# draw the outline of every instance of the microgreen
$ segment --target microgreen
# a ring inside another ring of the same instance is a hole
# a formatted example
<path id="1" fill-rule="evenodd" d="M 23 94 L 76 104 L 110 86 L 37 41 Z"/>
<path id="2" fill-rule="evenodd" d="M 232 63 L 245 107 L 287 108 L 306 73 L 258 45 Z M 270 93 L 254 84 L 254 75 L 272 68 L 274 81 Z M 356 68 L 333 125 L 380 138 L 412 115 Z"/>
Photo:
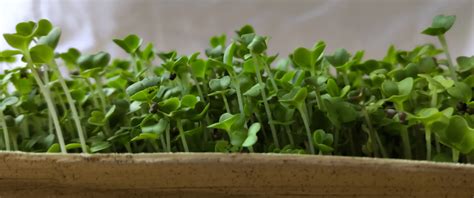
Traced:
<path id="1" fill-rule="evenodd" d="M 445 36 L 453 26 L 456 17 L 440 15 L 434 18 L 431 26 L 424 30 L 423 34 L 437 36 L 441 44 L 441 50 L 433 44 L 424 44 L 405 51 L 390 45 L 385 58 L 364 60 L 364 51 L 351 52 L 343 48 L 327 53 L 326 43 L 320 40 L 310 48 L 298 47 L 286 58 L 268 54 L 271 37 L 258 34 L 252 26 L 246 25 L 235 32 L 235 36 L 220 35 L 212 37 L 203 53 L 181 54 L 175 51 L 157 52 L 153 44 L 133 34 L 112 41 L 129 56 L 124 59 L 115 59 L 106 52 L 83 53 L 74 48 L 59 53 L 56 47 L 60 45 L 61 30 L 46 20 L 23 22 L 17 25 L 14 33 L 4 35 L 4 39 L 13 48 L 0 50 L 0 62 L 20 65 L 0 74 L 0 124 L 3 134 L 0 138 L 0 149 L 39 152 L 86 152 L 91 153 L 120 152 L 254 152 L 341 155 L 433 160 L 438 160 L 450 153 L 454 162 L 474 162 L 474 103 L 473 99 L 474 77 L 474 56 L 460 56 L 452 62 Z M 65 70 L 69 75 L 63 76 Z"/>

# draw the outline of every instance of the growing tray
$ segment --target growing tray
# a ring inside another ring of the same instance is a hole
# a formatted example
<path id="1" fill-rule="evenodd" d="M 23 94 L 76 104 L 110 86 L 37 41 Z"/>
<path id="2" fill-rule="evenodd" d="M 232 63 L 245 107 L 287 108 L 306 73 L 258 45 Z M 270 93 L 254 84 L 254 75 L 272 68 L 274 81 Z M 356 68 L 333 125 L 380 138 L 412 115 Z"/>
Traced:
<path id="1" fill-rule="evenodd" d="M 0 156 L 0 197 L 43 197 L 50 196 L 75 197 L 213 197 L 355 197 L 472 197 L 474 193 L 474 165 L 400 160 L 326 156 L 259 154 L 178 153 L 174 154 L 97 154 L 93 155 L 75 154 L 44 154 L 13 152 L 2 152 Z"/>

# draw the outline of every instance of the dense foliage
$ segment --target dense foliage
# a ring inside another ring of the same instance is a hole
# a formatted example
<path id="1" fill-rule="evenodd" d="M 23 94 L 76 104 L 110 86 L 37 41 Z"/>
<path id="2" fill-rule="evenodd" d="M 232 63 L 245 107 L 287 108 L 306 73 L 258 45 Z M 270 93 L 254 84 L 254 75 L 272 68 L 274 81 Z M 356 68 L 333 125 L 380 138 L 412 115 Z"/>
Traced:
<path id="1" fill-rule="evenodd" d="M 364 50 L 352 54 L 344 49 L 338 49 L 332 53 L 325 53 L 325 42 L 318 42 L 311 48 L 297 48 L 287 59 L 266 53 L 268 38 L 257 34 L 251 26 L 247 25 L 238 30 L 229 43 L 225 35 L 212 37 L 204 58 L 199 52 L 188 56 L 173 51 L 157 53 L 152 43 L 144 44 L 142 39 L 135 35 L 112 40 L 129 55 L 128 59 L 112 59 L 108 53 L 83 54 L 73 47 L 66 52 L 55 52 L 62 31 L 46 20 L 18 23 L 15 33 L 2 35 L 13 49 L 0 51 L 0 61 L 19 65 L 0 74 L 0 118 L 3 135 L 0 140 L 0 149 L 34 152 L 195 152 L 256 152 L 362 156 L 465 162 L 474 162 L 474 103 L 472 93 L 474 85 L 474 57 L 458 57 L 455 62 L 451 60 L 445 36 L 454 23 L 456 17 L 440 15 L 434 18 L 432 25 L 422 33 L 438 37 L 441 49 L 432 44 L 421 45 L 411 50 L 400 50 L 391 46 L 382 60 L 364 60 Z"/>

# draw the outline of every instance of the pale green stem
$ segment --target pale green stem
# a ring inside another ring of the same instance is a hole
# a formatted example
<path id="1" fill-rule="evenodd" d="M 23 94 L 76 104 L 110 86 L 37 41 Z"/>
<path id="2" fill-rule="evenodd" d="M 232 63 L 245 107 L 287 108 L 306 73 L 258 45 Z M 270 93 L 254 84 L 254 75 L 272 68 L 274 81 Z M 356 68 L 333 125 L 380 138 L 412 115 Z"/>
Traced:
<path id="1" fill-rule="evenodd" d="M 9 135 L 7 124 L 4 116 L 3 111 L 0 110 L 0 119 L 3 131 L 5 146 L 6 146 L 6 150 L 9 151 L 11 150 L 10 144 L 10 140 Z"/>
<path id="2" fill-rule="evenodd" d="M 365 119 L 368 126 L 369 131 L 370 135 L 371 141 L 372 150 L 374 151 L 374 156 L 377 157 L 379 156 L 379 153 L 377 143 L 375 139 L 375 135 L 376 131 L 374 129 L 367 111 L 366 110 L 365 106 L 362 106 L 363 116 L 364 114 L 364 119 Z"/>
<path id="3" fill-rule="evenodd" d="M 307 115 L 306 109 L 304 104 L 299 107 L 297 107 L 303 120 L 303 124 L 304 123 L 307 135 L 309 147 L 310 147 L 311 154 L 315 154 L 315 149 L 313 144 L 311 132 L 310 128 L 309 119 Z"/>
<path id="4" fill-rule="evenodd" d="M 100 78 L 99 77 L 95 77 L 97 78 L 94 78 L 96 86 L 97 92 L 97 93 L 99 96 L 99 97 L 103 112 L 106 113 L 107 104 L 107 100 L 103 90 L 103 86 Z"/>
<path id="5" fill-rule="evenodd" d="M 168 123 L 168 126 L 166 128 L 166 141 L 167 151 L 170 152 L 171 152 L 171 142 L 170 138 L 171 140 L 170 135 L 170 126 Z"/>
<path id="6" fill-rule="evenodd" d="M 166 151 L 167 147 L 165 140 L 166 139 L 162 136 L 161 135 L 160 139 L 163 149 L 163 151 Z"/>
<path id="7" fill-rule="evenodd" d="M 272 73 L 271 70 L 270 66 L 264 61 L 264 67 L 270 78 L 270 80 L 272 84 L 273 88 L 277 93 L 278 91 L 278 89 L 277 84 L 276 84 Z"/>
<path id="8" fill-rule="evenodd" d="M 108 113 L 107 112 L 106 107 L 107 109 L 107 100 L 103 90 L 103 86 L 100 78 L 98 77 L 96 77 L 95 80 L 97 90 L 101 104 L 104 114 Z M 108 121 L 106 121 L 103 127 L 104 131 L 107 136 L 110 136 L 112 133 L 109 126 Z"/>
<path id="9" fill-rule="evenodd" d="M 380 151 L 382 155 L 383 158 L 388 158 L 388 155 L 383 145 L 377 132 L 375 132 L 375 136 L 380 149 Z"/>
<path id="10" fill-rule="evenodd" d="M 444 51 L 448 62 L 448 66 L 450 71 L 451 76 L 453 79 L 453 80 L 457 81 L 457 75 L 454 66 L 449 50 L 445 37 L 442 33 L 441 35 L 438 35 L 438 38 L 442 46 L 443 50 Z"/>
<path id="11" fill-rule="evenodd" d="M 452 158 L 453 162 L 458 162 L 459 160 L 459 155 L 460 155 L 459 151 L 453 148 L 452 149 Z"/>
<path id="12" fill-rule="evenodd" d="M 428 126 L 426 127 L 425 128 L 425 132 L 426 148 L 426 160 L 430 161 L 431 159 L 431 130 L 429 126 Z"/>
<path id="13" fill-rule="evenodd" d="M 231 112 L 226 96 L 223 94 L 221 94 L 222 97 L 224 102 L 227 113 L 231 114 Z"/>
<path id="14" fill-rule="evenodd" d="M 409 138 L 408 131 L 407 129 L 404 129 L 400 131 L 403 145 L 404 151 L 405 159 L 410 159 L 412 158 L 411 149 Z"/>
<path id="15" fill-rule="evenodd" d="M 13 148 L 16 152 L 18 150 L 17 137 L 17 135 L 13 134 L 10 136 L 11 140 L 11 141 L 13 145 Z"/>
<path id="16" fill-rule="evenodd" d="M 182 142 L 184 149 L 185 152 L 189 152 L 189 150 L 186 139 L 182 125 L 181 120 L 179 119 L 176 120 L 177 124 L 177 125 L 181 138 L 180 138 Z"/>
<path id="17" fill-rule="evenodd" d="M 67 153 L 62 131 L 57 113 L 56 109 L 53 102 L 48 90 L 47 90 L 45 85 L 43 83 L 39 75 L 35 69 L 31 64 L 32 62 L 30 57 L 29 56 L 29 52 L 25 53 L 25 57 L 29 63 L 28 66 L 30 68 L 31 72 L 37 83 L 44 97 L 46 102 L 53 121 L 53 124 L 55 128 L 56 133 L 60 147 L 62 153 Z"/>
<path id="18" fill-rule="evenodd" d="M 258 55 L 256 54 L 252 54 L 253 59 L 254 59 L 256 74 L 258 82 L 260 85 L 261 92 L 262 98 L 267 116 L 268 116 L 268 123 L 270 126 L 273 138 L 276 148 L 280 148 L 280 147 L 276 131 L 273 121 L 273 120 L 269 104 L 268 103 L 265 90 L 264 87 L 262 78 L 260 74 L 260 68 L 259 70 L 260 65 Z"/>
<path id="19" fill-rule="evenodd" d="M 239 82 L 235 82 L 238 84 L 235 86 L 236 90 L 237 97 L 239 108 L 239 110 L 242 116 L 244 115 L 244 108 L 242 96 L 240 88 Z"/>
<path id="20" fill-rule="evenodd" d="M 75 100 L 72 98 L 71 93 L 68 87 L 64 78 L 60 73 L 59 69 L 55 61 L 53 60 L 51 65 L 53 66 L 53 69 L 56 73 L 58 77 L 59 82 L 66 96 L 66 99 L 69 105 L 72 115 L 72 117 L 76 126 L 77 131 L 80 142 L 82 149 L 82 150 L 85 154 L 87 151 L 87 145 L 85 139 L 84 133 L 78 112 L 75 104 Z"/>
<path id="21" fill-rule="evenodd" d="M 285 125 L 285 129 L 291 145 L 294 145 L 294 141 L 293 136 L 292 136 L 290 127 L 287 125 Z"/>
<path id="22" fill-rule="evenodd" d="M 87 79 L 84 79 L 84 82 L 88 85 L 90 92 L 91 93 L 90 98 L 92 98 L 92 102 L 95 108 L 96 106 L 97 108 L 99 107 L 99 103 L 97 97 L 97 95 L 92 93 L 96 92 L 95 91 L 93 87 L 91 82 Z"/>

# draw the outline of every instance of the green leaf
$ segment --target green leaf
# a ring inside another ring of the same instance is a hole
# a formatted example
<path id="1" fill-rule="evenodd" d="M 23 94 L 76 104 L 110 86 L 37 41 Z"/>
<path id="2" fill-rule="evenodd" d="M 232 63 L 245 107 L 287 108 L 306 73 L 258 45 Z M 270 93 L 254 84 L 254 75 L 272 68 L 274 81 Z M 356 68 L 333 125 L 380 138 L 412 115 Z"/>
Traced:
<path id="1" fill-rule="evenodd" d="M 265 83 L 261 83 L 256 84 L 246 91 L 243 95 L 246 96 L 252 97 L 256 97 L 260 96 L 261 92 L 261 90 L 265 88 Z"/>
<path id="2" fill-rule="evenodd" d="M 474 129 L 470 128 L 466 120 L 460 116 L 456 115 L 449 118 L 445 118 L 444 120 L 436 122 L 432 125 L 431 130 L 439 136 L 442 143 L 447 145 L 458 150 L 462 153 L 466 154 L 472 152 L 474 149 Z"/>
<path id="3" fill-rule="evenodd" d="M 29 22 L 22 22 L 17 24 L 16 27 L 16 31 L 18 35 L 26 36 L 30 36 L 33 32 L 36 25 L 36 23 L 32 21 L 27 21 Z"/>
<path id="4" fill-rule="evenodd" d="M 220 116 L 219 121 L 218 123 L 215 123 L 208 126 L 208 128 L 213 128 L 225 130 L 226 132 L 230 132 L 231 127 L 239 118 L 239 114 L 237 114 L 233 115 L 229 113 L 225 113 Z"/>
<path id="5" fill-rule="evenodd" d="M 47 45 L 53 49 L 55 49 L 59 41 L 61 34 L 61 30 L 62 29 L 55 27 L 45 36 L 43 36 L 39 38 L 37 43 L 38 45 L 42 44 Z"/>
<path id="6" fill-rule="evenodd" d="M 104 126 L 109 117 L 115 112 L 116 107 L 114 104 L 107 112 L 105 115 L 102 111 L 95 111 L 91 112 L 91 117 L 89 117 L 88 122 L 89 124 L 99 126 Z"/>
<path id="7" fill-rule="evenodd" d="M 132 113 L 137 111 L 141 109 L 141 106 L 143 103 L 139 101 L 133 101 L 130 105 L 129 109 L 130 109 L 129 113 Z"/>
<path id="8" fill-rule="evenodd" d="M 294 87 L 290 92 L 282 96 L 280 100 L 279 101 L 284 104 L 291 105 L 297 107 L 303 104 L 308 94 L 307 88 L 306 87 L 300 88 L 302 87 Z"/>
<path id="9" fill-rule="evenodd" d="M 201 79 L 205 79 L 206 74 L 207 66 L 206 62 L 203 60 L 199 59 L 191 63 L 191 68 L 192 72 L 196 78 Z"/>
<path id="10" fill-rule="evenodd" d="M 93 55 L 92 59 L 92 63 L 93 67 L 103 67 L 107 66 L 110 60 L 110 54 L 109 54 L 105 52 L 100 52 L 94 55 Z"/>
<path id="11" fill-rule="evenodd" d="M 330 78 L 329 80 L 328 78 L 327 84 L 327 88 L 326 88 L 328 93 L 333 97 L 337 97 L 341 95 L 340 90 L 337 84 L 334 79 Z"/>
<path id="12" fill-rule="evenodd" d="M 4 111 L 7 107 L 14 104 L 18 102 L 18 98 L 14 97 L 9 97 L 5 99 L 0 103 L 0 111 Z"/>
<path id="13" fill-rule="evenodd" d="M 180 102 L 179 98 L 175 97 L 164 100 L 158 103 L 159 110 L 167 114 L 171 114 L 170 113 L 175 111 L 178 110 L 179 106 L 180 106 Z"/>
<path id="14" fill-rule="evenodd" d="M 66 150 L 78 149 L 81 148 L 81 144 L 79 143 L 70 143 L 66 145 Z"/>
<path id="15" fill-rule="evenodd" d="M 133 95 L 138 92 L 145 89 L 150 88 L 148 87 L 158 86 L 161 81 L 161 78 L 157 77 L 148 77 L 150 78 L 146 78 L 131 85 L 126 89 L 126 94 L 129 96 Z"/>
<path id="16" fill-rule="evenodd" d="M 248 46 L 248 49 L 253 53 L 258 54 L 262 53 L 267 49 L 266 38 L 261 36 L 256 35 L 253 39 Z"/>
<path id="17" fill-rule="evenodd" d="M 233 56 L 237 47 L 233 41 L 226 49 L 224 53 L 224 64 L 226 64 L 232 66 L 233 64 Z"/>
<path id="18" fill-rule="evenodd" d="M 421 33 L 433 36 L 436 36 L 441 35 L 445 33 L 453 26 L 456 19 L 456 16 L 453 15 L 451 16 L 437 15 L 439 16 L 434 17 L 431 27 L 427 28 Z"/>
<path id="19" fill-rule="evenodd" d="M 458 69 L 460 72 L 464 72 L 469 71 L 474 69 L 474 56 L 469 57 L 463 56 L 461 56 L 456 59 L 456 60 L 459 66 Z"/>
<path id="20" fill-rule="evenodd" d="M 330 56 L 326 56 L 326 58 L 330 63 L 332 65 L 336 67 L 344 65 L 345 63 L 349 61 L 350 57 L 350 55 L 345 49 L 341 48 L 340 48 L 336 50 L 333 55 Z"/>
<path id="21" fill-rule="evenodd" d="M 344 101 L 340 98 L 325 98 L 324 97 L 323 102 L 325 105 L 327 112 L 327 116 L 331 122 L 337 126 L 338 126 L 342 123 L 346 123 L 351 122 L 357 119 L 359 114 L 350 103 Z"/>
<path id="22" fill-rule="evenodd" d="M 131 96 L 130 97 L 131 100 L 136 101 L 144 102 L 151 101 L 156 94 L 158 90 L 156 89 L 159 87 L 155 86 L 153 87 L 149 87 L 136 93 Z"/>
<path id="23" fill-rule="evenodd" d="M 14 48 L 23 51 L 25 51 L 28 47 L 31 41 L 31 38 L 30 38 L 16 34 L 3 34 L 4 38 L 9 45 Z"/>
<path id="24" fill-rule="evenodd" d="M 462 82 L 455 82 L 455 86 L 453 87 L 448 88 L 447 91 L 451 96 L 464 102 L 469 102 L 472 98 L 472 89 L 466 83 Z"/>
<path id="25" fill-rule="evenodd" d="M 110 144 L 112 143 L 101 141 L 97 142 L 93 142 L 90 149 L 91 153 L 95 153 L 109 148 L 113 145 Z"/>
<path id="26" fill-rule="evenodd" d="M 52 144 L 49 148 L 48 147 L 47 153 L 59 153 L 60 151 L 60 145 L 57 143 Z"/>
<path id="27" fill-rule="evenodd" d="M 181 100 L 180 105 L 181 109 L 183 107 L 191 108 L 194 108 L 198 101 L 199 101 L 197 96 L 193 95 L 187 95 L 183 96 Z"/>
<path id="28" fill-rule="evenodd" d="M 313 64 L 313 56 L 311 51 L 305 48 L 304 48 L 300 47 L 302 48 L 298 48 L 293 52 L 293 56 L 292 56 L 294 63 L 303 68 L 309 69 L 312 68 Z"/>
<path id="29" fill-rule="evenodd" d="M 222 78 L 218 79 L 213 79 L 209 81 L 209 87 L 210 87 L 212 91 L 221 91 L 226 89 L 230 86 L 231 82 L 231 78 L 228 76 L 223 76 Z"/>
<path id="30" fill-rule="evenodd" d="M 246 133 L 245 129 L 241 128 L 237 129 L 234 129 L 229 132 L 230 140 L 231 145 L 236 146 L 242 146 L 243 142 L 245 141 L 247 136 Z"/>
<path id="31" fill-rule="evenodd" d="M 313 142 L 315 146 L 316 147 L 323 153 L 328 153 L 333 151 L 334 150 L 331 146 L 333 143 L 333 135 L 331 134 L 327 134 L 324 130 L 320 129 L 319 129 L 313 132 Z"/>
<path id="32" fill-rule="evenodd" d="M 410 78 L 406 78 L 401 81 L 397 83 L 398 89 L 398 94 L 401 95 L 409 95 L 411 92 L 412 91 L 414 82 L 413 83 L 413 78 L 409 77 Z"/>
<path id="33" fill-rule="evenodd" d="M 33 63 L 38 64 L 48 64 L 52 62 L 54 58 L 54 52 L 52 48 L 46 45 L 38 45 L 30 49 L 30 53 Z"/>
<path id="34" fill-rule="evenodd" d="M 169 124 L 169 121 L 166 119 L 160 119 L 158 123 L 148 126 L 142 126 L 142 133 L 155 133 L 159 135 L 163 133 L 165 131 Z"/>
<path id="35" fill-rule="evenodd" d="M 137 35 L 136 35 L 133 34 L 129 35 L 122 40 L 118 39 L 114 39 L 113 41 L 124 50 L 128 53 L 131 54 L 136 52 L 136 51 L 141 45 L 143 41 L 142 39 L 137 36 Z"/>
<path id="36" fill-rule="evenodd" d="M 140 140 L 151 140 L 153 141 L 158 139 L 159 135 L 157 133 L 143 132 L 142 133 L 141 133 L 137 136 L 131 139 L 130 142 L 132 142 Z M 143 131 L 143 127 L 142 130 Z"/>
<path id="37" fill-rule="evenodd" d="M 239 28 L 241 29 L 236 31 L 236 33 L 239 35 L 237 36 L 241 36 L 247 34 L 255 33 L 255 32 L 254 28 L 250 25 L 246 24 L 248 25 L 245 25 L 241 28 Z"/>
<path id="38" fill-rule="evenodd" d="M 247 137 L 245 140 L 242 144 L 243 147 L 248 147 L 252 146 L 256 143 L 258 139 L 257 134 L 260 130 L 261 128 L 261 124 L 259 123 L 253 123 L 248 130 Z"/>
<path id="39" fill-rule="evenodd" d="M 0 104 L 0 110 L 3 111 L 7 108 L 6 107 L 13 105 L 19 102 L 19 99 L 18 98 L 14 96 L 9 96 L 11 97 L 8 97 L 2 100 Z"/>
<path id="40" fill-rule="evenodd" d="M 60 53 L 59 56 L 67 65 L 75 65 L 77 63 L 77 59 L 81 56 L 81 54 L 77 49 L 73 48 L 69 48 L 67 52 L 63 53 Z"/>
<path id="41" fill-rule="evenodd" d="M 33 32 L 33 36 L 39 37 L 48 35 L 49 33 L 53 28 L 53 26 L 50 21 L 49 21 L 45 19 L 42 19 L 38 21 L 35 31 Z"/>

